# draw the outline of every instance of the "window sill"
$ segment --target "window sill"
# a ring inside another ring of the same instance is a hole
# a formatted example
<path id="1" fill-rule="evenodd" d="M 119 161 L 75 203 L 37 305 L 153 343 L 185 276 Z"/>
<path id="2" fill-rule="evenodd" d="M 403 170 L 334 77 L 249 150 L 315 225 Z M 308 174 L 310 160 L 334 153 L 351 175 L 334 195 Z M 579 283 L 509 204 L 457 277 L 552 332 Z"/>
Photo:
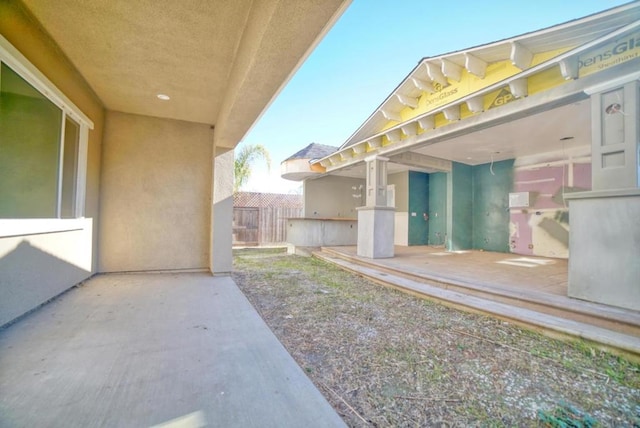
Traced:
<path id="1" fill-rule="evenodd" d="M 92 219 L 80 218 L 74 219 L 0 219 L 0 238 L 4 238 L 29 235 L 43 234 L 65 232 L 77 230 L 83 230 L 87 227 L 87 223 Z"/>

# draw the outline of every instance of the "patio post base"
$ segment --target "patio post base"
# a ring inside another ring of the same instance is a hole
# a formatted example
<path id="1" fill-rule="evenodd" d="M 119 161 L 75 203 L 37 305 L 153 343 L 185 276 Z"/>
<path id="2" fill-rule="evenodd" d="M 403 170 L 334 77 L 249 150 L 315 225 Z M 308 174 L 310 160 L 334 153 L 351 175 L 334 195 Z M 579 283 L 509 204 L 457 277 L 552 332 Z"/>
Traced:
<path id="1" fill-rule="evenodd" d="M 379 258 L 389 258 L 394 256 L 394 226 L 395 208 L 384 206 L 374 206 L 372 207 L 361 207 L 357 208 L 358 216 L 358 228 L 357 251 L 358 256 L 370 258 L 374 259 Z"/>

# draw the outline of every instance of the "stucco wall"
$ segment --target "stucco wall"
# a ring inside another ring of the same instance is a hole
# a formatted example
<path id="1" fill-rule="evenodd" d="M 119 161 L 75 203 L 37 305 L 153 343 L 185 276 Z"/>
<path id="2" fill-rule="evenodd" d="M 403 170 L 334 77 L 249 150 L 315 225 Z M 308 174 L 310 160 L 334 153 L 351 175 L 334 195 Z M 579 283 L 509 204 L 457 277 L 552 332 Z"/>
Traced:
<path id="1" fill-rule="evenodd" d="M 365 180 L 361 179 L 348 178 L 335 176 L 327 176 L 321 178 L 304 181 L 304 217 L 337 218 L 357 218 L 356 208 L 365 204 Z M 361 194 L 361 197 L 354 197 L 353 194 Z M 361 185 L 363 186 L 362 190 L 358 190 Z M 356 190 L 352 189 L 356 186 Z"/>
<path id="2" fill-rule="evenodd" d="M 304 218 L 292 218 L 287 220 L 286 238 L 288 243 L 295 246 L 306 247 L 336 246 L 345 245 L 356 245 L 357 241 L 357 220 L 348 220 Z"/>
<path id="3" fill-rule="evenodd" d="M 214 171 L 213 206 L 211 220 L 211 231 L 210 246 L 211 244 L 209 267 L 211 272 L 215 274 L 223 274 L 233 271 L 233 257 L 232 253 L 233 237 L 232 229 L 233 223 L 233 206 L 234 152 L 229 150 L 228 152 L 217 155 L 213 161 Z"/>
<path id="4" fill-rule="evenodd" d="M 59 49 L 28 12 L 17 2 L 1 1 L 0 6 L 0 33 L 82 111 L 94 124 L 94 129 L 89 131 L 85 214 L 86 220 L 77 220 L 71 230 L 39 233 L 18 233 L 0 238 L 0 302 L 0 325 L 36 307 L 88 277 L 97 270 L 97 232 L 94 226 L 98 220 L 101 150 L 104 111 L 102 104 L 82 77 L 61 53 Z M 49 224 L 60 224 L 61 220 L 48 221 L 43 230 L 50 229 Z M 15 228 L 9 225 L 5 230 Z M 42 221 L 32 220 L 42 225 Z"/>
<path id="5" fill-rule="evenodd" d="M 408 171 L 404 171 L 399 173 L 389 174 L 387 178 L 387 185 L 393 185 L 395 189 L 395 205 L 396 213 L 401 212 L 407 212 L 409 204 L 409 184 Z"/>
<path id="6" fill-rule="evenodd" d="M 114 112 L 108 112 L 106 118 L 103 156 L 100 237 L 100 272 L 191 269 L 209 269 L 209 241 L 210 235 L 213 132 L 208 125 Z"/>
<path id="7" fill-rule="evenodd" d="M 388 186 L 393 186 L 394 192 L 395 207 L 394 222 L 394 245 L 407 246 L 409 243 L 409 219 L 408 215 L 409 195 L 409 184 L 408 171 L 398 173 L 388 174 L 387 181 Z"/>
<path id="8" fill-rule="evenodd" d="M 640 264 L 637 259 L 640 252 L 640 228 L 637 221 L 640 216 L 640 190 L 634 189 L 626 192 L 621 192 L 617 195 L 615 191 L 595 192 L 578 193 L 568 198 L 571 212 L 571 256 L 569 260 L 569 280 L 568 295 L 574 297 L 640 311 Z"/>
<path id="9" fill-rule="evenodd" d="M 55 232 L 37 233 L 24 236 L 7 236 L 0 238 L 0 326 L 5 324 L 37 307 L 82 281 L 91 275 L 92 250 L 91 246 L 92 226 L 92 219 L 65 220 L 69 230 Z"/>

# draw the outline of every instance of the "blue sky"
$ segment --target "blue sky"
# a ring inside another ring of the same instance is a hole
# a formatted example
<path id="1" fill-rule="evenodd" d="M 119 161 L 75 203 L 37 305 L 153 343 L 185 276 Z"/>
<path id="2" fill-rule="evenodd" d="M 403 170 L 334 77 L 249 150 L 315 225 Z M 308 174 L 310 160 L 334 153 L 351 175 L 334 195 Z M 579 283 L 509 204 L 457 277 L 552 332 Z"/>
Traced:
<path id="1" fill-rule="evenodd" d="M 284 193 L 296 192 L 301 183 L 280 179 L 280 162 L 312 142 L 339 146 L 360 126 L 421 59 L 492 42 L 551 26 L 627 3 L 623 0 L 459 0 L 452 2 L 424 0 L 354 0 L 349 7 L 238 146 L 249 144 L 263 144 L 271 154 L 272 162 L 270 173 L 260 162 L 255 164 L 250 181 L 242 190 Z"/>

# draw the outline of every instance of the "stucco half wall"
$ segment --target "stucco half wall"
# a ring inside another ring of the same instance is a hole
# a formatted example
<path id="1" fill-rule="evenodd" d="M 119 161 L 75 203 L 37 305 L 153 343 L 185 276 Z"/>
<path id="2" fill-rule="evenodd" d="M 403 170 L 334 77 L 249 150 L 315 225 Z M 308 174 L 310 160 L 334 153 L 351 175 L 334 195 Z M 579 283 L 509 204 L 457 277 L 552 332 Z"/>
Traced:
<path id="1" fill-rule="evenodd" d="M 213 131 L 209 125 L 108 111 L 106 115 L 104 139 L 102 178 L 100 235 L 100 272 L 199 269 L 208 269 L 211 205 Z"/>

